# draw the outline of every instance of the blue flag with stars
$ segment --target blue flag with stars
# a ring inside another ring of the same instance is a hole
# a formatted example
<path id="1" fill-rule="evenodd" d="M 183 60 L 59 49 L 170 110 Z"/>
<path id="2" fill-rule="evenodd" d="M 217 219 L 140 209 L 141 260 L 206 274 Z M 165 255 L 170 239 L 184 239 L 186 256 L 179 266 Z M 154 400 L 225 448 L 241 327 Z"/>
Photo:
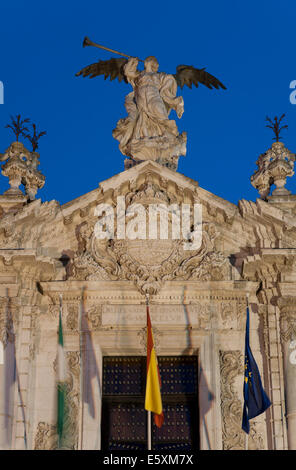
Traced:
<path id="1" fill-rule="evenodd" d="M 248 434 L 250 429 L 249 420 L 263 413 L 271 404 L 271 403 L 262 386 L 259 370 L 250 348 L 249 341 L 249 307 L 247 307 L 247 317 L 246 324 L 245 345 L 244 384 L 243 394 L 244 396 L 244 404 L 242 425 L 242 429 Z"/>

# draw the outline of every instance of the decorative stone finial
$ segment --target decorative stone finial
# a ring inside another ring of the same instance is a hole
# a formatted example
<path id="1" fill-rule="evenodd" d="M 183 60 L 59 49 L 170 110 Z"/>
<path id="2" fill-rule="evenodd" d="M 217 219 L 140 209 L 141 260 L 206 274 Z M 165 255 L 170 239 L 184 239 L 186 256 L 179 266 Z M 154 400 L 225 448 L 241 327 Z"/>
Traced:
<path id="1" fill-rule="evenodd" d="M 36 125 L 32 123 L 32 134 L 29 133 L 29 129 L 25 126 L 30 123 L 30 119 L 21 119 L 20 114 L 15 117 L 11 116 L 11 123 L 4 127 L 11 129 L 16 137 L 16 141 L 11 144 L 4 154 L 0 154 L 0 161 L 7 161 L 2 167 L 2 174 L 9 178 L 10 188 L 3 194 L 9 198 L 23 198 L 24 196 L 19 186 L 23 184 L 29 201 L 34 200 L 38 189 L 43 188 L 45 181 L 45 177 L 37 168 L 39 164 L 39 155 L 36 151 L 38 147 L 38 140 L 47 133 L 44 131 L 37 133 Z M 20 135 L 26 138 L 30 141 L 33 151 L 29 151 L 19 140 Z"/>
<path id="2" fill-rule="evenodd" d="M 294 168 L 295 154 L 289 151 L 281 141 L 279 143 L 280 133 L 283 129 L 287 129 L 288 125 L 280 126 L 281 122 L 285 116 L 284 113 L 280 118 L 275 117 L 273 121 L 268 117 L 266 119 L 269 123 L 266 127 L 271 128 L 275 135 L 274 139 L 275 141 L 270 148 L 264 153 L 260 155 L 256 163 L 259 169 L 251 176 L 251 183 L 259 192 L 262 199 L 266 199 L 270 192 L 270 188 L 274 183 L 276 187 L 273 192 L 272 195 L 278 196 L 289 195 L 290 191 L 285 186 L 287 176 L 294 176 Z"/>
<path id="3" fill-rule="evenodd" d="M 251 184 L 259 191 L 261 198 L 265 199 L 269 194 L 271 187 L 274 183 L 276 187 L 271 195 L 289 195 L 290 191 L 285 186 L 287 176 L 294 176 L 294 168 L 295 154 L 289 151 L 282 142 L 275 141 L 272 145 L 265 153 L 260 155 L 256 163 L 258 165 L 258 169 L 251 178 Z"/>
<path id="4" fill-rule="evenodd" d="M 40 171 L 36 170 L 39 164 L 39 154 L 35 152 L 31 152 L 20 142 L 16 141 L 11 144 L 4 154 L 0 156 L 0 161 L 6 161 L 2 168 L 2 174 L 9 178 L 10 187 L 4 194 L 7 196 L 18 197 L 18 196 L 22 197 L 23 194 L 19 187 L 22 184 L 24 184 L 26 193 L 30 201 L 34 200 L 38 189 L 42 188 L 45 182 L 45 178 Z"/>
<path id="5" fill-rule="evenodd" d="M 12 143 L 8 149 L 1 156 L 1 161 L 7 161 L 2 167 L 2 175 L 8 177 L 9 179 L 10 188 L 4 193 L 7 196 L 12 196 L 14 197 L 23 196 L 23 194 L 19 187 L 22 183 L 23 179 L 25 176 L 27 170 L 26 165 L 26 161 L 29 155 L 28 151 L 21 142 L 16 141 Z"/>

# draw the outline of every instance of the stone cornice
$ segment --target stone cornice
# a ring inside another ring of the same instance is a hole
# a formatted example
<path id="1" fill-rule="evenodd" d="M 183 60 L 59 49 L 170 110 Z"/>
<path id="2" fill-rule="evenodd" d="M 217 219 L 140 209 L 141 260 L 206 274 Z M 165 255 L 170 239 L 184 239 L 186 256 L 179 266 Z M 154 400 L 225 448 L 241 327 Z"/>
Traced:
<path id="1" fill-rule="evenodd" d="M 256 226 L 261 225 L 266 231 L 262 234 L 261 247 L 267 246 L 264 242 L 264 237 L 267 233 L 270 240 L 269 244 L 282 238 L 282 233 L 290 231 L 290 234 L 295 236 L 296 228 L 296 221 L 295 217 L 272 205 L 262 200 L 258 199 L 254 202 L 243 199 L 239 201 L 238 206 L 239 212 L 244 221 Z M 260 230 L 258 233 L 260 239 Z"/>
<path id="2" fill-rule="evenodd" d="M 171 170 L 155 162 L 151 161 L 146 161 L 114 176 L 100 183 L 99 187 L 105 192 L 107 190 L 111 188 L 115 188 L 119 186 L 122 182 L 136 179 L 141 173 L 145 173 L 151 171 L 157 174 L 164 179 L 168 179 L 176 183 L 177 185 L 186 186 L 193 190 L 198 186 L 198 182 L 180 173 Z"/>
<path id="3" fill-rule="evenodd" d="M 29 278 L 29 277 L 34 278 L 37 276 L 37 280 L 43 279 L 43 280 L 62 277 L 64 271 L 61 263 L 51 257 L 42 255 L 37 253 L 36 250 L 30 249 L 0 249 L 0 270 L 4 268 L 5 272 L 9 266 L 14 271 L 20 275 L 20 277 Z M 60 270 L 63 273 L 59 274 Z"/>
<path id="4" fill-rule="evenodd" d="M 245 299 L 248 292 L 250 295 L 250 301 L 255 298 L 258 283 L 245 281 L 186 281 L 186 288 L 183 281 L 170 281 L 165 284 L 158 294 L 150 297 L 150 303 L 190 303 L 202 298 L 213 299 Z M 74 300 L 80 300 L 82 295 L 82 289 L 86 286 L 85 294 L 85 298 L 100 299 L 101 301 L 110 300 L 114 303 L 121 303 L 128 300 L 130 303 L 141 304 L 146 302 L 144 295 L 141 295 L 135 286 L 130 281 L 85 281 L 69 280 L 67 281 L 52 281 L 40 283 L 44 294 L 52 296 L 58 300 L 59 296 L 62 292 L 65 299 L 69 296 Z"/>
<path id="5" fill-rule="evenodd" d="M 295 321 L 296 319 L 296 293 L 295 291 L 295 296 L 281 297 L 279 298 L 277 303 L 280 309 L 281 313 L 281 314 L 286 313 L 292 314 L 295 315 Z"/>
<path id="6" fill-rule="evenodd" d="M 246 257 L 243 264 L 243 275 L 244 279 L 255 280 L 263 279 L 278 282 L 278 276 L 294 271 L 296 268 L 296 249 L 291 248 L 276 249 L 278 248 L 265 248 L 267 249 L 262 249 L 256 254 Z"/>

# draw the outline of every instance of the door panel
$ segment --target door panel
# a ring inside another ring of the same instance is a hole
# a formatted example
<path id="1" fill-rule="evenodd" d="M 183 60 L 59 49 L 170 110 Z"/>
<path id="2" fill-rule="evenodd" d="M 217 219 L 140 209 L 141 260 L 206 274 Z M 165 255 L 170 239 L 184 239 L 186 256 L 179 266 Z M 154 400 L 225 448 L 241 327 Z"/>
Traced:
<path id="1" fill-rule="evenodd" d="M 103 377 L 102 446 L 103 450 L 142 450 L 147 449 L 147 413 L 144 408 L 146 377 L 146 357 L 127 356 L 129 357 L 104 357 L 103 362 Z M 179 450 L 188 451 L 193 448 L 198 450 L 199 436 L 197 362 L 197 356 L 160 356 L 158 360 L 162 386 L 161 390 L 164 414 L 164 425 L 160 428 L 156 427 L 152 418 L 152 450 Z"/>

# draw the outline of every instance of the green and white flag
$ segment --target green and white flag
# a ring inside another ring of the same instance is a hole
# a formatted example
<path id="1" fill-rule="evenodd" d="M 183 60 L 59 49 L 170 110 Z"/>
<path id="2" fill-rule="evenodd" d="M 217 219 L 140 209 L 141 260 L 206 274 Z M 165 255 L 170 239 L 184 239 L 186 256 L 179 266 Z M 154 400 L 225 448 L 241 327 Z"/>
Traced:
<path id="1" fill-rule="evenodd" d="M 62 443 L 64 436 L 64 430 L 66 406 L 66 362 L 65 355 L 63 338 L 62 317 L 62 304 L 60 300 L 59 326 L 58 339 L 58 365 L 57 390 L 58 394 L 57 401 L 57 410 L 58 414 L 57 419 L 58 445 L 59 449 L 62 445 Z"/>

